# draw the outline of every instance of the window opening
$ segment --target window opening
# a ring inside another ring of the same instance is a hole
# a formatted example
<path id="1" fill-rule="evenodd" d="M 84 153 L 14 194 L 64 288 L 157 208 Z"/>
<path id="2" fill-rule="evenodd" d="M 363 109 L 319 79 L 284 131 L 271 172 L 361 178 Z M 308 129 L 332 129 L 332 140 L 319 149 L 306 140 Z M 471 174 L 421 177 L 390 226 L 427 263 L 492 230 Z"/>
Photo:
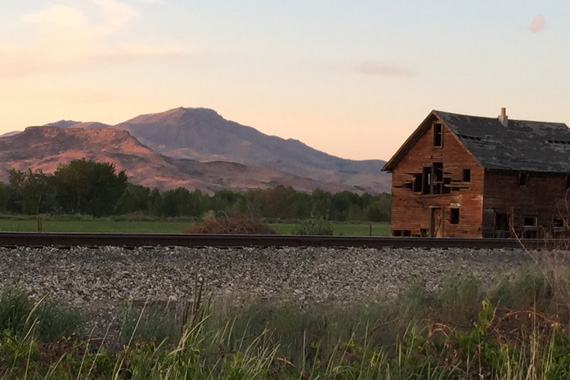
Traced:
<path id="1" fill-rule="evenodd" d="M 422 190 L 422 174 L 418 173 L 415 173 L 414 176 L 413 189 L 411 189 L 415 192 L 421 192 Z"/>
<path id="2" fill-rule="evenodd" d="M 553 217 L 552 222 L 553 228 L 560 229 L 558 228 L 563 228 L 565 227 L 565 223 L 563 218 L 559 217 Z"/>
<path id="3" fill-rule="evenodd" d="M 444 178 L 442 192 L 442 194 L 447 194 L 451 193 L 451 185 L 450 187 L 451 182 L 451 178 Z"/>
<path id="4" fill-rule="evenodd" d="M 443 181 L 443 163 L 439 163 L 437 162 L 432 164 L 432 193 L 435 194 L 440 194 L 442 193 Z"/>
<path id="5" fill-rule="evenodd" d="M 462 178 L 463 182 L 470 182 L 471 180 L 471 170 L 469 169 L 463 169 Z"/>
<path id="6" fill-rule="evenodd" d="M 395 230 L 392 232 L 392 236 L 402 236 L 402 231 L 400 230 Z"/>
<path id="7" fill-rule="evenodd" d="M 421 230 L 420 228 L 420 233 L 421 237 L 428 237 L 429 235 L 429 229 L 423 228 Z"/>
<path id="8" fill-rule="evenodd" d="M 430 194 L 431 192 L 431 167 L 424 167 L 422 173 L 422 194 Z"/>
<path id="9" fill-rule="evenodd" d="M 450 211 L 450 224 L 459 224 L 459 219 L 460 213 L 459 208 L 451 208 Z"/>
<path id="10" fill-rule="evenodd" d="M 429 194 L 446 194 L 451 193 L 452 189 L 451 184 L 451 177 L 445 177 L 443 163 L 439 162 L 435 162 L 430 166 L 423 167 L 421 173 L 412 173 L 409 175 L 413 176 L 413 180 L 406 182 L 401 186 L 415 192 L 420 193 L 424 195 Z"/>
<path id="11" fill-rule="evenodd" d="M 537 217 L 535 216 L 524 216 L 523 223 L 523 227 L 537 227 Z"/>
<path id="12" fill-rule="evenodd" d="M 442 145 L 442 124 L 440 123 L 435 123 L 433 126 L 433 146 L 436 147 L 441 147 Z"/>
<path id="13" fill-rule="evenodd" d="M 528 181 L 528 173 L 519 173 L 518 181 L 518 185 L 521 186 L 526 186 Z"/>
<path id="14" fill-rule="evenodd" d="M 405 236 L 410 237 L 411 235 L 411 230 L 403 230 L 402 232 L 402 236 Z"/>

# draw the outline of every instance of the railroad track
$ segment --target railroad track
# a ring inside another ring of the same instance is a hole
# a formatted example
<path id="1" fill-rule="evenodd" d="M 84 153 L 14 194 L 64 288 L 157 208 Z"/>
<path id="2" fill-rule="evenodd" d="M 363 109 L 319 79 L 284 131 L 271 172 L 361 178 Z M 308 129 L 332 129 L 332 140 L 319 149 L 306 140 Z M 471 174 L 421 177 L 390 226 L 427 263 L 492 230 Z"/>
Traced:
<path id="1" fill-rule="evenodd" d="M 198 234 L 159 234 L 101 233 L 36 233 L 24 232 L 18 233 L 8 232 L 0 233 L 0 246 L 9 247 L 38 247 L 49 246 L 62 247 L 85 246 L 91 247 L 104 246 L 134 247 L 155 246 L 212 247 L 278 246 L 301 247 L 360 247 L 381 248 L 385 247 L 404 248 L 472 248 L 481 249 L 504 248 L 520 248 L 521 244 L 527 248 L 561 247 L 567 249 L 568 241 L 562 240 L 553 240 L 527 239 L 520 241 L 512 239 L 435 238 L 379 237 L 325 236 L 275 235 L 220 235 Z"/>

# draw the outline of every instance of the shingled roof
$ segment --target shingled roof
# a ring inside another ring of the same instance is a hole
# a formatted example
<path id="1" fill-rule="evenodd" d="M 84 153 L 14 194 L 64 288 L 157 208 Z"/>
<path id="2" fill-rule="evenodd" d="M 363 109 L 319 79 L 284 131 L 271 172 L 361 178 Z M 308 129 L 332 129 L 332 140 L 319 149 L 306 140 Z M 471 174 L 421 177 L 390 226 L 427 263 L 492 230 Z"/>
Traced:
<path id="1" fill-rule="evenodd" d="M 391 171 L 415 143 L 430 127 L 435 118 L 439 119 L 455 136 L 458 140 L 472 155 L 481 167 L 492 170 L 507 170 L 560 173 L 570 173 L 570 130 L 566 124 L 548 122 L 509 120 L 506 127 L 498 118 L 490 118 L 457 114 L 434 110 L 428 116 L 392 158 L 386 164 L 382 170 Z"/>

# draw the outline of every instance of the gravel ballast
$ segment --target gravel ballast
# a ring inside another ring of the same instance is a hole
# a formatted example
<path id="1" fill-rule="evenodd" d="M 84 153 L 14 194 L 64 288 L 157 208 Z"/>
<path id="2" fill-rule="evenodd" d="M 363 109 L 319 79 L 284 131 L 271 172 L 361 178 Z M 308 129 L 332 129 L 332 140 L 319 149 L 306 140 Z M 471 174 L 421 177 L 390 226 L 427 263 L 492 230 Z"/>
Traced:
<path id="1" fill-rule="evenodd" d="M 437 290 L 447 275 L 475 274 L 485 281 L 490 281 L 534 262 L 531 255 L 542 255 L 513 249 L 478 250 L 470 249 L 441 249 L 291 248 L 203 248 L 161 247 L 130 249 L 114 247 L 59 249 L 45 246 L 44 248 L 0 248 L 0 285 L 19 285 L 29 290 L 33 295 L 49 297 L 80 308 L 111 308 L 122 305 L 129 301 L 175 301 L 192 299 L 196 278 L 204 279 L 204 294 L 216 297 L 225 297 L 232 302 L 249 299 L 274 299 L 310 304 L 326 302 L 374 302 L 393 297 L 414 283 L 424 281 L 428 290 Z"/>
<path id="2" fill-rule="evenodd" d="M 424 282 L 428 291 L 437 291 L 449 276 L 460 277 L 473 274 L 486 283 L 494 283 L 538 261 L 552 258 L 553 252 L 530 252 L 520 249 L 504 249 L 484 250 L 452 248 L 448 249 L 356 248 L 300 248 L 280 247 L 258 248 L 212 248 L 154 247 L 130 249 L 109 246 L 96 248 L 76 247 L 61 249 L 52 247 L 36 248 L 0 248 L 0 288 L 8 285 L 25 288 L 35 298 L 47 297 L 78 309 L 86 319 L 80 334 L 100 336 L 109 332 L 117 342 L 121 323 L 129 304 L 139 308 L 145 305 L 178 305 L 184 307 L 193 300 L 197 282 L 203 282 L 203 295 L 222 305 L 238 306 L 261 300 L 291 303 L 302 307 L 357 304 L 364 305 L 391 300 L 415 283 Z"/>

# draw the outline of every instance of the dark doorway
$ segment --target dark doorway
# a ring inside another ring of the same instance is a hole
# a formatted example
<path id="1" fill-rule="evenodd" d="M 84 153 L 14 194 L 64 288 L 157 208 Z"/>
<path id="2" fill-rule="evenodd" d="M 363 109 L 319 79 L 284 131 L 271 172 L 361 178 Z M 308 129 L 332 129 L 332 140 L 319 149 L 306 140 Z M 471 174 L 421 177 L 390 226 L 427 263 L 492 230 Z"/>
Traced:
<path id="1" fill-rule="evenodd" d="M 509 219 L 508 214 L 504 213 L 496 212 L 495 215 L 495 225 L 496 237 L 509 237 L 510 235 L 509 230 L 510 232 L 509 225 Z"/>

